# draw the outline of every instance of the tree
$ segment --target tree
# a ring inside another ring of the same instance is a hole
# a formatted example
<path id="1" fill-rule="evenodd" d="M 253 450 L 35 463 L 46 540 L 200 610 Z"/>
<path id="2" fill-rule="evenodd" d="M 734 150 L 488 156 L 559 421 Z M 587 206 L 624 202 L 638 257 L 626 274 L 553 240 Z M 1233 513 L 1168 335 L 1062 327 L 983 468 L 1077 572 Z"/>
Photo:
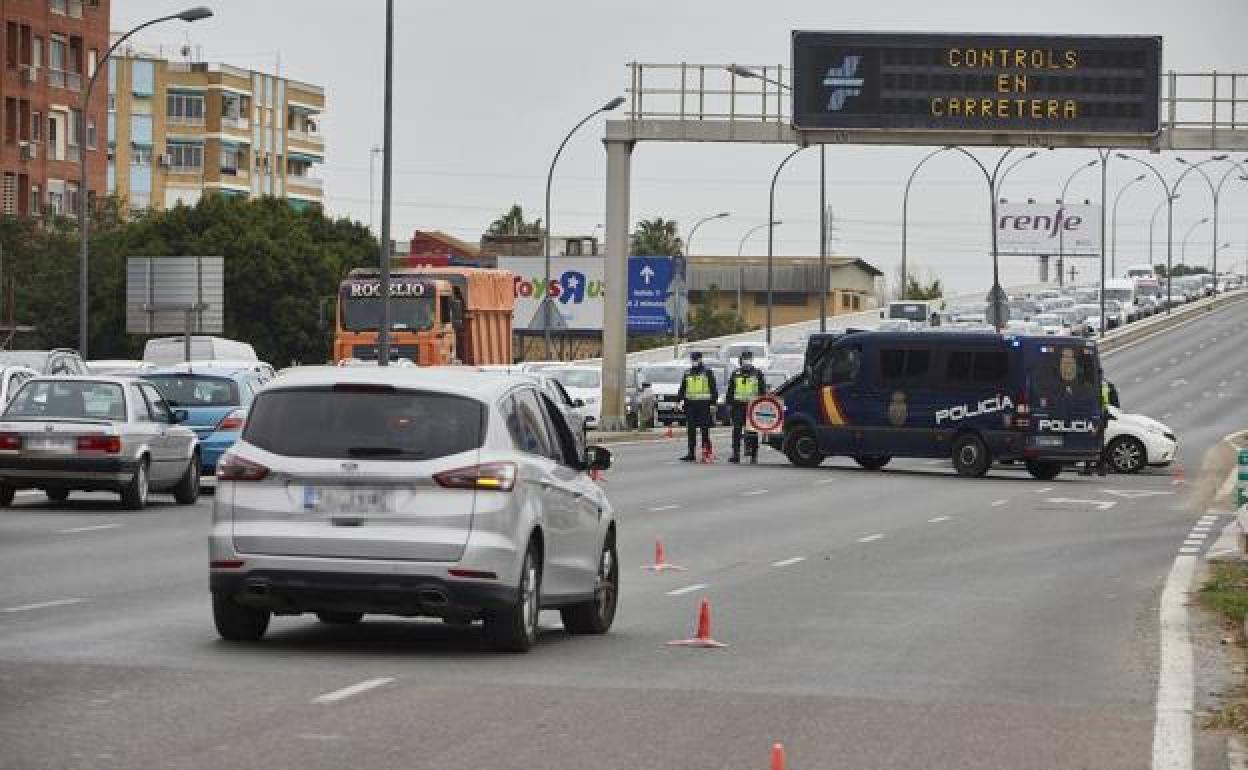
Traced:
<path id="1" fill-rule="evenodd" d="M 540 235 L 544 232 L 541 217 L 531 222 L 526 222 L 521 205 L 513 204 L 509 210 L 490 224 L 488 230 L 488 235 Z"/>
<path id="2" fill-rule="evenodd" d="M 631 254 L 635 256 L 679 256 L 683 254 L 683 243 L 678 234 L 678 224 L 674 221 L 657 217 L 652 220 L 640 220 L 631 238 Z"/>
<path id="3" fill-rule="evenodd" d="M 889 290 L 889 296 L 899 300 L 917 300 L 936 299 L 943 296 L 943 282 L 929 273 L 922 280 L 911 271 L 905 277 L 904 285 L 905 291 L 900 290 L 903 283 L 900 268 L 894 279 L 895 283 Z"/>
<path id="4" fill-rule="evenodd" d="M 1208 274 L 1210 269 L 1202 266 L 1191 266 L 1184 264 L 1179 264 L 1174 266 L 1173 271 L 1173 276 L 1198 275 Z M 1159 277 L 1163 278 L 1167 276 L 1166 266 L 1163 264 L 1155 265 L 1155 274 Z"/>
<path id="5" fill-rule="evenodd" d="M 717 311 L 718 286 L 712 285 L 704 294 L 700 303 L 695 307 L 688 320 L 687 338 L 692 341 L 711 338 L 748 331 L 749 327 L 736 311 Z"/>

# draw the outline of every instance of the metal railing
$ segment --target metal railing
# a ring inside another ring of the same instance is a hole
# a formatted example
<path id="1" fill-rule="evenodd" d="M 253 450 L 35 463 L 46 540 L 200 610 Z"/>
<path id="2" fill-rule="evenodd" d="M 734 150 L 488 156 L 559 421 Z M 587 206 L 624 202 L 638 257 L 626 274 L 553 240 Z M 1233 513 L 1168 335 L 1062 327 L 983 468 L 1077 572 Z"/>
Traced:
<path id="1" fill-rule="evenodd" d="M 788 124 L 791 120 L 791 69 L 784 64 L 752 65 L 690 63 L 666 64 L 633 62 L 628 65 L 630 72 L 628 119 L 632 121 L 714 121 Z M 1204 72 L 1167 72 L 1162 75 L 1160 86 L 1160 116 L 1163 129 L 1201 129 L 1211 131 L 1248 131 L 1248 73 Z M 733 72 L 734 68 L 754 72 L 758 77 L 742 76 Z"/>

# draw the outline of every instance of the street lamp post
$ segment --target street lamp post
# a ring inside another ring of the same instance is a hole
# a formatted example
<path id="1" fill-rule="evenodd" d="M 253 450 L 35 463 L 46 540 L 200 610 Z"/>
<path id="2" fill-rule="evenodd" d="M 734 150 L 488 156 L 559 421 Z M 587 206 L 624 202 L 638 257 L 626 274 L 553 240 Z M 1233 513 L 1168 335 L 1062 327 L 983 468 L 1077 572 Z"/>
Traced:
<path id="1" fill-rule="evenodd" d="M 1003 303 L 999 301 L 1000 295 L 1004 293 L 999 281 L 999 255 L 997 225 L 997 209 L 998 203 L 997 190 L 1003 164 L 1015 148 L 1008 148 L 1002 154 L 990 173 L 987 168 L 976 156 L 964 148 L 955 145 L 951 148 L 969 158 L 982 172 L 986 181 L 990 198 L 990 223 L 993 283 L 991 291 L 991 302 L 994 328 L 1000 333 L 1008 319 L 1001 317 L 999 310 Z"/>
<path id="2" fill-rule="evenodd" d="M 585 116 L 568 132 L 559 145 L 550 163 L 545 190 L 545 218 L 543 230 L 544 278 L 544 295 L 539 306 L 541 312 L 544 343 L 544 356 L 548 361 L 551 357 L 550 314 L 551 255 L 550 250 L 551 216 L 551 188 L 555 166 L 564 148 L 573 135 L 586 123 L 600 113 L 612 111 L 624 103 L 624 98 L 617 96 Z"/>
<path id="3" fill-rule="evenodd" d="M 1207 184 L 1211 194 L 1213 207 L 1212 216 L 1213 229 L 1212 240 L 1211 268 L 1214 278 L 1213 294 L 1217 295 L 1217 250 L 1219 219 L 1219 202 L 1224 184 L 1236 170 L 1243 171 L 1239 163 L 1232 162 L 1231 166 L 1223 175 L 1216 185 L 1202 167 L 1208 164 L 1228 160 L 1228 155 L 1218 155 L 1203 161 L 1193 164 L 1182 158 L 1176 158 L 1179 162 L 1187 167 L 1177 180 L 1175 185 L 1176 189 L 1191 171 L 1198 172 Z"/>
<path id="4" fill-rule="evenodd" d="M 381 308 L 378 336 L 378 366 L 383 367 L 389 366 L 390 354 L 391 310 L 391 246 L 390 241 L 393 140 L 393 43 L 394 9 L 393 0 L 386 0 L 385 16 L 383 121 L 383 139 L 380 248 L 379 253 Z"/>
<path id="5" fill-rule="evenodd" d="M 773 174 L 769 191 L 768 230 L 768 245 L 766 271 L 766 286 L 765 340 L 769 347 L 772 340 L 773 301 L 773 272 L 774 250 L 774 221 L 775 189 L 779 174 L 789 160 L 807 147 L 803 146 L 795 149 L 780 162 Z"/>
<path id="6" fill-rule="evenodd" d="M 676 313 L 673 322 L 674 341 L 673 346 L 673 358 L 679 358 L 679 346 L 681 338 L 683 315 L 683 308 L 680 301 L 680 297 L 676 295 L 674 304 Z M 701 225 L 709 221 L 729 217 L 732 213 L 725 211 L 702 218 L 695 223 L 685 241 L 684 256 L 687 259 L 692 256 L 692 245 L 694 236 Z"/>
<path id="7" fill-rule="evenodd" d="M 750 236 L 756 232 L 762 229 L 783 224 L 782 220 L 772 220 L 772 221 L 750 228 L 739 241 L 738 254 L 738 266 L 739 270 L 737 292 L 737 308 L 738 316 L 743 319 L 743 298 L 744 266 L 742 262 L 743 247 Z"/>
<path id="8" fill-rule="evenodd" d="M 1098 164 L 1100 160 L 1093 160 L 1075 169 L 1067 178 L 1062 188 L 1061 194 L 1057 202 L 1059 206 L 1059 214 L 1065 205 L 1068 192 L 1070 186 L 1079 173 Z M 1059 285 L 1063 285 L 1062 273 L 1064 265 L 1064 227 L 1059 227 L 1059 250 L 1058 269 Z"/>
<path id="9" fill-rule="evenodd" d="M 122 43 L 141 30 L 159 23 L 174 20 L 192 22 L 213 16 L 213 11 L 205 6 L 197 6 L 178 13 L 156 18 L 135 26 L 115 41 L 96 64 L 95 70 L 89 77 L 81 102 L 82 118 L 78 127 L 79 151 L 79 178 L 78 207 L 80 250 L 79 321 L 79 353 L 85 359 L 89 358 L 88 341 L 89 279 L 88 275 L 89 255 L 87 152 L 86 123 L 90 117 L 89 106 L 94 87 L 100 72 L 104 70 L 114 52 Z"/>
<path id="10" fill-rule="evenodd" d="M 1167 260 L 1166 283 L 1166 311 L 1168 315 L 1171 311 L 1171 307 L 1173 267 L 1172 263 L 1173 249 L 1173 207 L 1174 201 L 1178 196 L 1176 192 L 1177 184 L 1174 188 L 1166 182 L 1164 175 L 1151 163 L 1122 153 L 1116 153 L 1117 158 L 1142 164 L 1155 176 L 1166 195 L 1167 215 Z"/>
<path id="11" fill-rule="evenodd" d="M 1150 218 L 1149 237 L 1149 262 L 1150 266 L 1155 266 L 1153 249 L 1154 239 L 1154 231 L 1156 219 L 1162 208 L 1167 206 L 1167 199 L 1159 202 Z M 1177 192 L 1173 197 L 1177 199 L 1181 197 Z"/>
<path id="12" fill-rule="evenodd" d="M 376 156 L 381 153 L 382 149 L 380 146 L 374 145 L 370 150 L 369 181 L 370 179 L 369 198 L 369 230 L 371 235 L 374 228 L 374 194 L 375 190 L 374 173 L 374 167 Z"/>
<path id="13" fill-rule="evenodd" d="M 1118 212 L 1119 203 L 1126 191 L 1136 184 L 1146 179 L 1146 175 L 1140 174 L 1134 178 L 1122 187 L 1115 196 L 1113 208 L 1113 222 L 1111 227 L 1112 237 L 1111 260 L 1111 274 L 1116 275 L 1116 243 Z M 1151 223 L 1150 225 L 1150 265 L 1151 261 Z"/>
<path id="14" fill-rule="evenodd" d="M 907 180 L 903 195 L 902 219 L 901 260 L 901 292 L 899 298 L 904 301 L 908 298 L 908 200 L 912 184 L 919 170 L 930 160 L 941 153 L 951 150 L 951 147 L 945 146 L 932 151 L 919 161 L 912 170 Z"/>
<path id="15" fill-rule="evenodd" d="M 1210 217 L 1205 217 L 1192 224 L 1186 232 L 1182 240 L 1181 257 L 1181 264 L 1186 266 L 1186 251 L 1189 240 L 1192 234 L 1201 226 L 1210 222 Z"/>

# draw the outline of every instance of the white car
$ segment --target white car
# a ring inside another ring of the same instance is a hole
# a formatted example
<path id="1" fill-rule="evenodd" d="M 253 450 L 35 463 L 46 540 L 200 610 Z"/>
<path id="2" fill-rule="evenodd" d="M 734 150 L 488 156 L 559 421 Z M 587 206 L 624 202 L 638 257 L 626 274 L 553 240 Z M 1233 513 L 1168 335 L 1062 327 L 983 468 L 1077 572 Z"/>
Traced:
<path id="1" fill-rule="evenodd" d="M 1054 313 L 1045 313 L 1032 317 L 1032 323 L 1037 324 L 1041 329 L 1043 334 L 1052 336 L 1065 335 L 1070 335 L 1069 327 L 1063 323 L 1062 317 Z"/>
<path id="2" fill-rule="evenodd" d="M 747 351 L 751 353 L 753 358 L 752 364 L 761 370 L 770 369 L 770 347 L 765 343 L 733 343 L 723 347 L 721 353 L 722 360 L 728 364 L 731 369 L 740 365 L 740 355 Z"/>
<path id="3" fill-rule="evenodd" d="M 586 428 L 597 428 L 601 415 L 602 384 L 600 367 L 594 366 L 566 366 L 552 367 L 539 370 L 542 375 L 552 377 L 561 384 L 575 403 L 580 400 L 578 407 L 583 415 Z"/>
<path id="4" fill-rule="evenodd" d="M 1177 453 L 1177 439 L 1172 429 L 1162 423 L 1142 415 L 1124 412 L 1116 407 L 1108 407 L 1110 419 L 1106 427 L 1104 457 L 1109 468 L 1118 473 L 1136 473 L 1147 466 L 1166 466 L 1173 462 Z"/>

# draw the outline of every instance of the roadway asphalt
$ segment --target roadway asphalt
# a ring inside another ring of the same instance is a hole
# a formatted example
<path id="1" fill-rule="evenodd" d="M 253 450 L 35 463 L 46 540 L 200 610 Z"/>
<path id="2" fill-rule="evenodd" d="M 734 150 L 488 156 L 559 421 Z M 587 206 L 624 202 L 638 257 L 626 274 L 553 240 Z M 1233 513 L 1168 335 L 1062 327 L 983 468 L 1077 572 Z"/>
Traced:
<path id="1" fill-rule="evenodd" d="M 548 612 L 540 645 L 526 656 L 486 652 L 479 631 L 420 621 L 369 619 L 357 627 L 328 627 L 304 618 L 277 618 L 259 645 L 221 643 L 211 625 L 205 566 L 209 500 L 185 509 L 161 498 L 143 513 L 121 512 L 107 495 L 79 495 L 59 507 L 31 494 L 0 514 L 0 768 L 448 768 L 763 768 L 772 742 L 786 744 L 790 768 L 1141 768 L 1150 764 L 1158 657 L 1157 606 L 1163 578 L 1200 510 L 1193 509 L 1195 482 L 1176 486 L 1169 470 L 1152 470 L 1134 477 L 1062 477 L 1046 483 L 1009 469 L 972 482 L 954 476 L 947 462 L 899 461 L 876 473 L 837 458 L 814 470 L 797 469 L 766 448 L 758 467 L 684 465 L 681 440 L 615 447 L 616 464 L 605 482 L 619 514 L 624 583 L 616 626 L 606 638 L 568 637 Z M 1127 409 L 1163 419 L 1181 436 L 1183 466 L 1194 480 L 1209 448 L 1232 430 L 1248 428 L 1247 301 L 1105 358 Z M 713 635 L 730 647 L 706 651 L 667 647 L 665 641 L 691 636 L 701 597 L 713 602 Z M 657 537 L 686 572 L 646 573 Z M 1217 767 L 1218 739 L 1203 737 L 1198 745 L 1201 766 Z M 329 703 L 315 699 L 363 681 L 376 686 Z"/>

